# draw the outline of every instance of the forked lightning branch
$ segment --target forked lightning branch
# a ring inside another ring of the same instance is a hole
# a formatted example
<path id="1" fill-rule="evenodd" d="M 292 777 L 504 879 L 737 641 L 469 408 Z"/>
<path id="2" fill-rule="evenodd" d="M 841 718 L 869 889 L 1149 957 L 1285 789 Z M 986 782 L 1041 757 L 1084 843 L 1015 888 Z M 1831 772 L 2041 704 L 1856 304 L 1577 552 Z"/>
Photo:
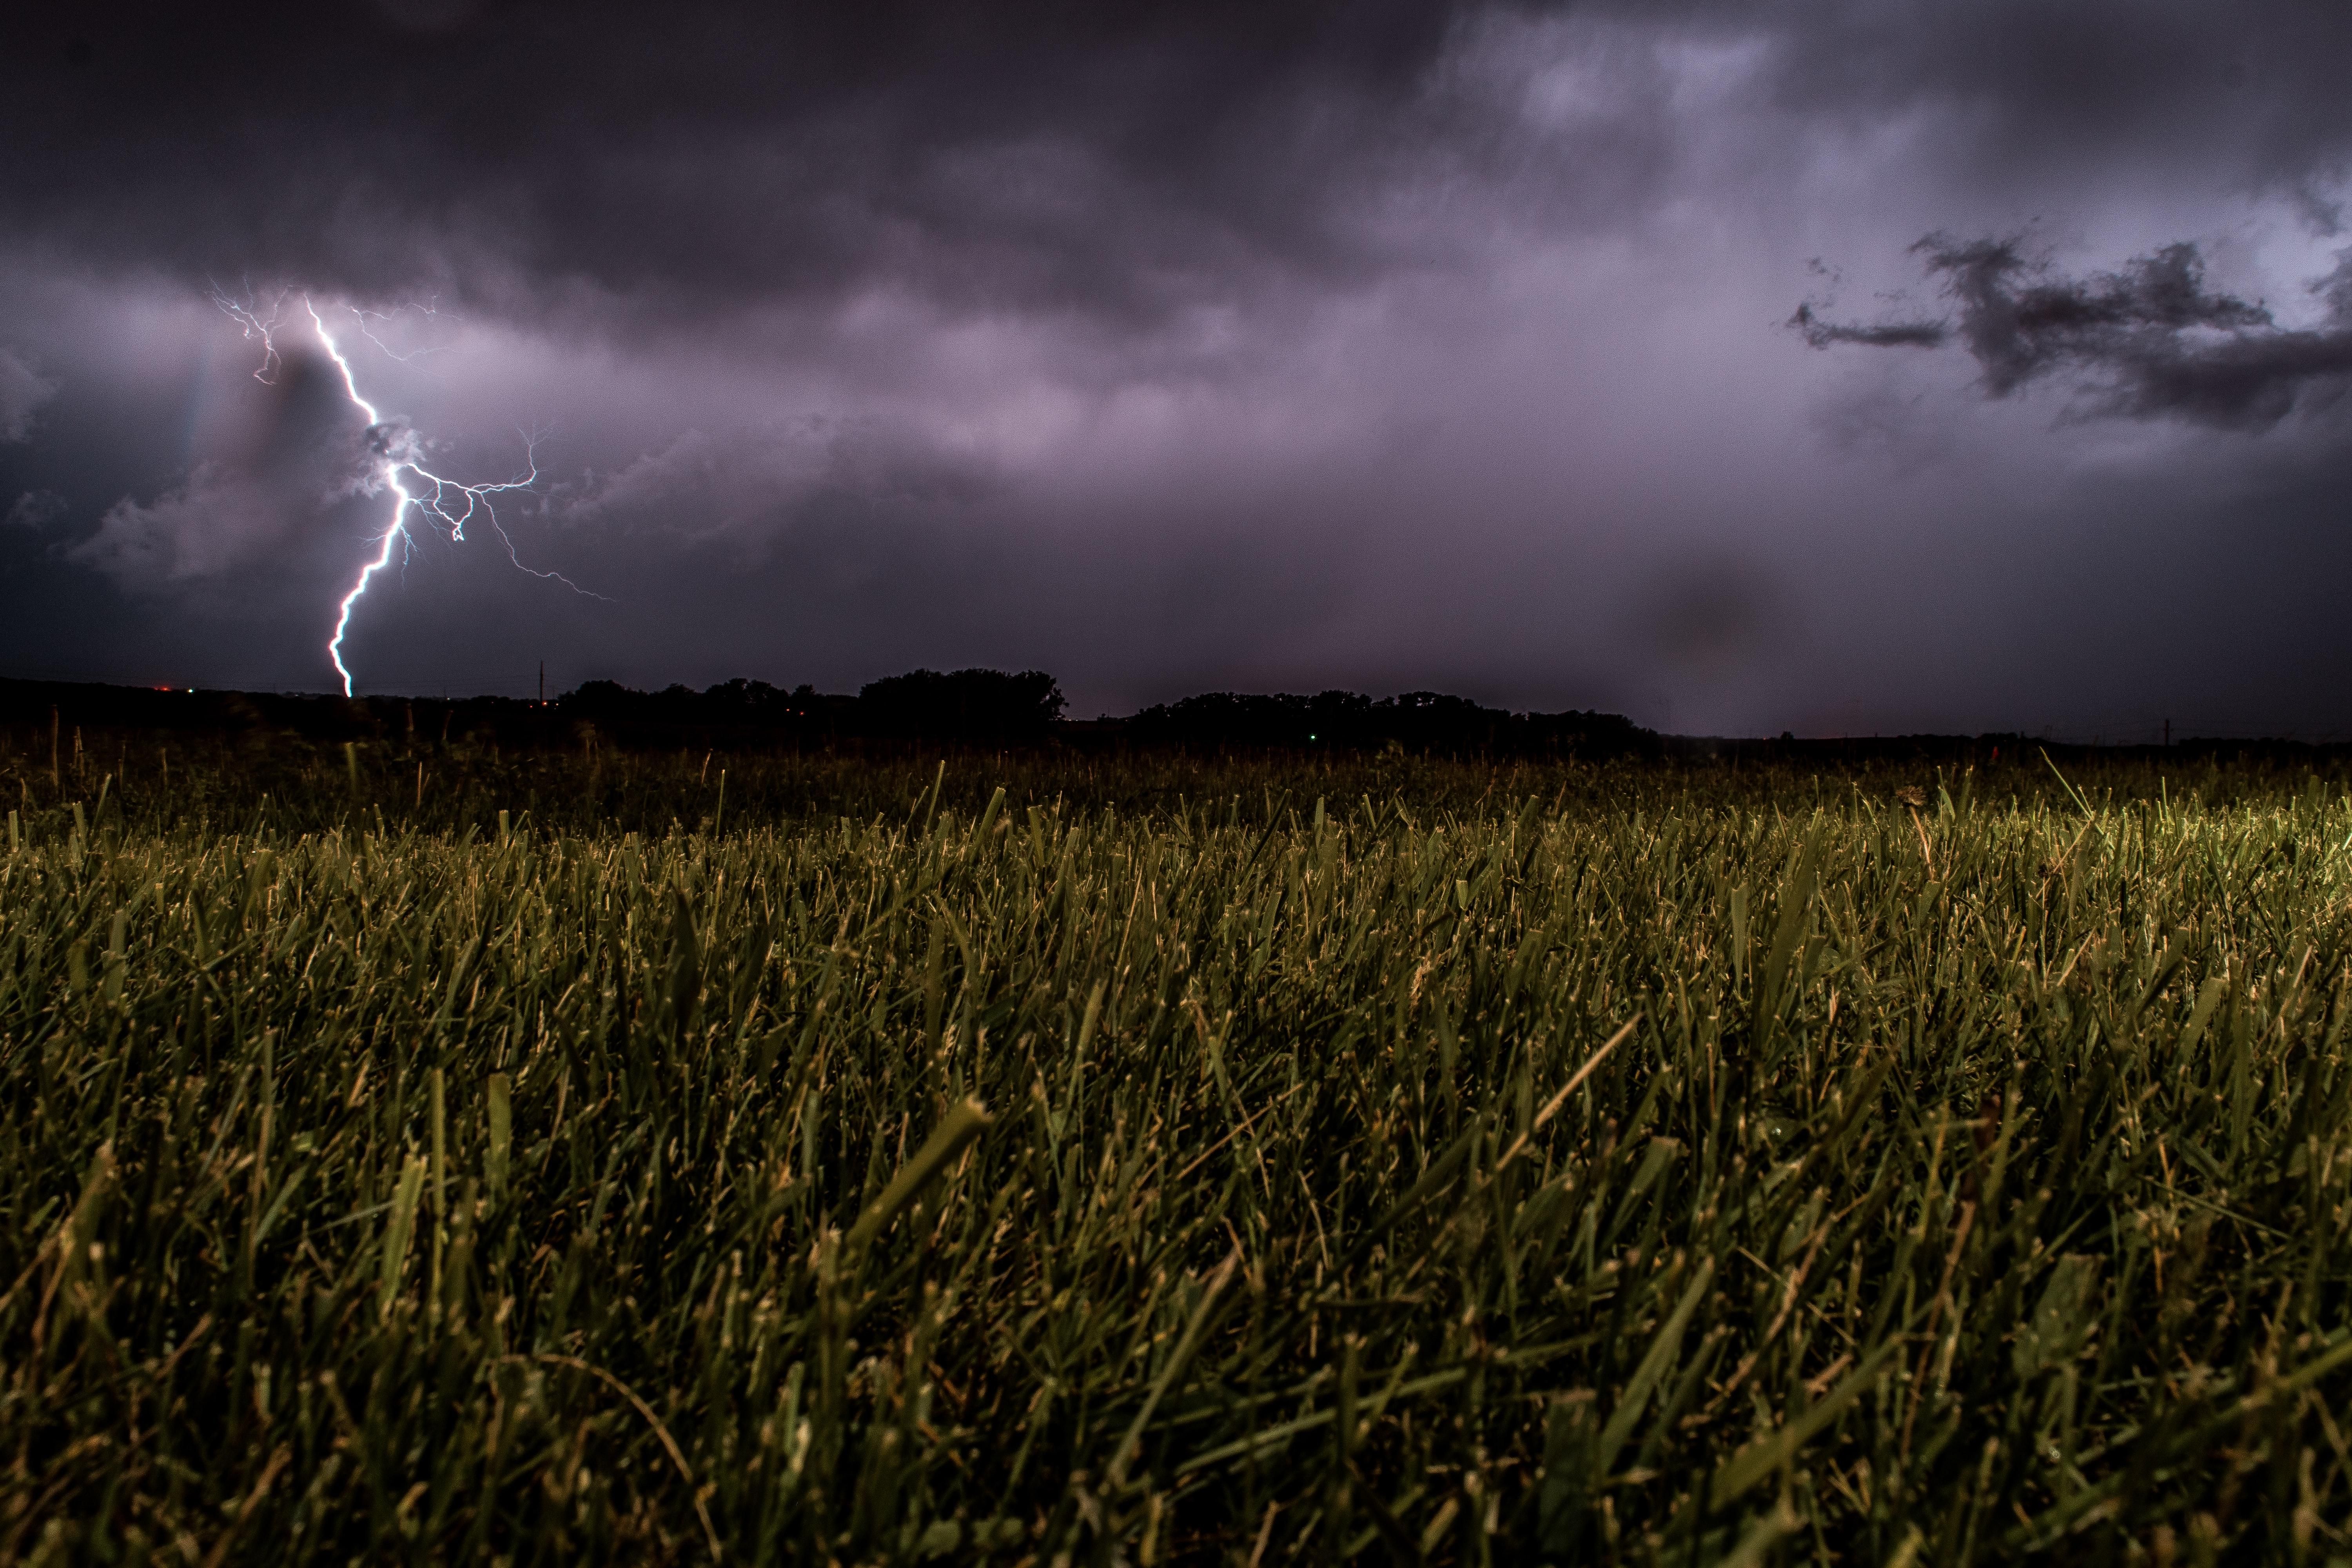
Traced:
<path id="1" fill-rule="evenodd" d="M 524 566 L 497 512 L 494 497 L 531 489 L 538 479 L 533 439 L 525 436 L 525 471 L 506 481 L 467 484 L 439 475 L 424 465 L 425 445 L 414 428 L 402 419 L 386 419 L 359 389 L 354 370 L 317 306 L 306 293 L 300 300 L 320 343 L 339 372 L 348 398 L 367 420 L 364 437 L 371 466 L 363 483 L 367 494 L 390 493 L 393 503 L 374 556 L 365 562 L 340 603 L 327 651 L 347 697 L 353 693 L 353 676 L 344 658 L 344 644 L 355 608 L 377 574 L 412 549 L 411 520 L 419 517 L 456 542 L 466 542 L 467 526 L 478 518 L 493 528 L 517 569 L 588 595 L 560 573 Z M 265 384 L 274 384 L 282 362 L 275 336 L 284 323 L 286 295 L 273 301 L 266 319 L 256 308 L 215 292 L 214 301 L 263 345 L 263 361 L 253 374 Z M 369 312 L 350 307 L 360 333 L 376 342 L 367 324 Z"/>

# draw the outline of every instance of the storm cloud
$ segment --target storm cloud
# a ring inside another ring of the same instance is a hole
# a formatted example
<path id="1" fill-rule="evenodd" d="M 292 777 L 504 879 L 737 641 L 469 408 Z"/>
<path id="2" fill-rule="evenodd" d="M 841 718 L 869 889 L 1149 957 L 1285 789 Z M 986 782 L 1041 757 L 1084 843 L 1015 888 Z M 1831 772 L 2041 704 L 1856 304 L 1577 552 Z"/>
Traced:
<path id="1" fill-rule="evenodd" d="M 2029 383 L 2063 371 L 2084 380 L 2097 412 L 2136 417 L 2176 416 L 2223 427 L 2259 427 L 2276 423 L 2302 402 L 2335 401 L 2352 370 L 2352 271 L 2343 267 L 2313 289 L 2326 303 L 2324 325 L 2299 331 L 2281 327 L 2265 306 L 2208 289 L 2197 245 L 2176 242 L 2113 271 L 2077 279 L 2052 275 L 2047 263 L 2030 259 L 2019 238 L 1960 240 L 1932 235 L 1913 246 L 1958 309 L 1958 319 L 1857 324 L 1831 321 L 1802 304 L 1790 323 L 1811 346 L 1937 347 L 1957 340 L 1978 363 L 1988 395 L 2003 397 Z"/>
<path id="2" fill-rule="evenodd" d="M 43 376 L 12 351 L 0 347 L 0 442 L 20 442 L 29 437 L 37 412 L 57 394 L 57 383 Z"/>
<path id="3" fill-rule="evenodd" d="M 356 384 L 447 474 L 499 481 L 535 458 L 540 478 L 462 542 L 424 529 L 356 613 L 350 644 L 362 689 L 521 689 L 542 656 L 557 680 L 859 682 L 920 664 L 1054 668 L 1080 709 L 1128 709 L 1208 686 L 1441 689 L 1517 706 L 1613 706 L 1674 729 L 2010 728 L 2352 728 L 2334 663 L 2352 635 L 2279 616 L 2341 548 L 2347 342 L 2340 212 L 2352 149 L 2352 18 L 2297 5 L 1521 4 L 768 6 L 377 1 L 240 7 L 233 19 L 108 5 L 0 19 L 0 668 L 19 673 L 320 688 L 329 615 L 385 527 L 367 430 L 305 317 L 276 334 L 279 374 L 213 300 L 313 301 L 348 353 Z M 2262 558 L 2132 581 L 2116 560 L 2197 562 L 2261 520 Z M 1804 343 L 1943 352 L 1807 354 Z"/>

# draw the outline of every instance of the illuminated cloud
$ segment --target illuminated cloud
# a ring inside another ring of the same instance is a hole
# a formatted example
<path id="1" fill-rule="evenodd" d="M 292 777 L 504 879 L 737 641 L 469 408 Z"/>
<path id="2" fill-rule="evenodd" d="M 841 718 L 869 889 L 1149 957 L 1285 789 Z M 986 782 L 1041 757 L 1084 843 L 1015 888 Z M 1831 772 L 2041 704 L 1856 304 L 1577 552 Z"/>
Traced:
<path id="1" fill-rule="evenodd" d="M 5 525 L 31 530 L 39 530 L 64 515 L 69 505 L 63 496 L 50 490 L 28 490 L 18 494 L 5 516 Z"/>
<path id="2" fill-rule="evenodd" d="M 254 478 L 205 465 L 184 482 L 146 502 L 124 496 L 104 512 L 95 533 L 68 549 L 67 558 L 96 568 L 129 590 L 152 595 L 226 577 L 262 563 L 307 520 L 308 508 Z"/>
<path id="3" fill-rule="evenodd" d="M 30 437 L 37 412 L 54 397 L 59 389 L 58 382 L 41 375 L 15 351 L 0 346 L 0 442 L 21 442 Z"/>

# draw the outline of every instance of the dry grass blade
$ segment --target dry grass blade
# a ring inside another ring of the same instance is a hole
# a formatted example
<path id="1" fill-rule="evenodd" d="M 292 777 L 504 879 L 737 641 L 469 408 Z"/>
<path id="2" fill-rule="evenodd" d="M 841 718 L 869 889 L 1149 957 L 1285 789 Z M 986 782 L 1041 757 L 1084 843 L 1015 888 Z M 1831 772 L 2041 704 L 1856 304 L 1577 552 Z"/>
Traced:
<path id="1" fill-rule="evenodd" d="M 1641 1021 L 1642 1016 L 1637 1013 L 1618 1028 L 1545 1104 L 1533 1120 L 1532 1126 L 1539 1129 L 1551 1121 L 1567 1100 L 1592 1074 L 1614 1049 L 1631 1037 Z"/>

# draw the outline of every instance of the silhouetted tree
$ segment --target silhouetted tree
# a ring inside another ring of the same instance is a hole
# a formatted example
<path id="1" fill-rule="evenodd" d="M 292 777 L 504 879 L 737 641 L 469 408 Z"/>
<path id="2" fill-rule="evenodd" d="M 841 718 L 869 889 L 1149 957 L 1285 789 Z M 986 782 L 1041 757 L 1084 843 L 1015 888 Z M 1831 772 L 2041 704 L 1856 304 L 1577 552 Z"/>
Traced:
<path id="1" fill-rule="evenodd" d="M 981 668 L 969 668 L 948 673 L 921 669 L 868 683 L 858 693 L 857 722 L 866 732 L 887 737 L 976 742 L 1015 742 L 1045 739 L 1066 705 L 1054 676 L 1036 669 L 1013 674 Z"/>

